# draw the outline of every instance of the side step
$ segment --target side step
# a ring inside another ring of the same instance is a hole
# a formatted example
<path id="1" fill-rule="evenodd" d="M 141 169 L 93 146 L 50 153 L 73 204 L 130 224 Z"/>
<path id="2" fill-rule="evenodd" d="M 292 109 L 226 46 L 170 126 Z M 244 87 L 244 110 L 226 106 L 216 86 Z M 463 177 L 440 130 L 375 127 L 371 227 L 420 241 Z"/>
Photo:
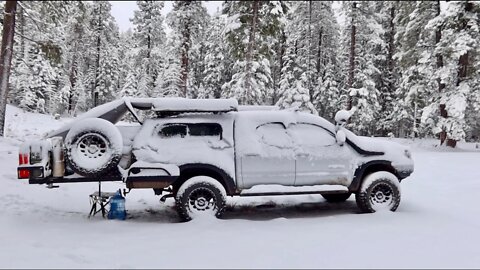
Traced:
<path id="1" fill-rule="evenodd" d="M 282 192 L 271 192 L 251 193 L 241 193 L 238 195 L 242 197 L 259 196 L 269 196 L 290 195 L 299 195 L 320 194 L 337 194 L 348 193 L 348 191 L 342 190 L 326 190 L 324 191 L 302 191 Z"/>

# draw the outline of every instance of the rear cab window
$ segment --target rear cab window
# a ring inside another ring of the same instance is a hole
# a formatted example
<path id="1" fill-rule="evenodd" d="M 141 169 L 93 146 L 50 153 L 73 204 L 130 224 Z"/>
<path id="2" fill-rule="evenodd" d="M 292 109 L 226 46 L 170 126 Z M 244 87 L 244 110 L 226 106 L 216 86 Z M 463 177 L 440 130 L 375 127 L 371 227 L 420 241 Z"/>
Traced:
<path id="1" fill-rule="evenodd" d="M 173 124 L 166 124 L 161 127 L 158 133 L 160 137 L 165 139 L 172 138 L 199 137 L 217 137 L 220 141 L 222 138 L 222 128 L 220 124 L 214 123 L 178 123 Z"/>

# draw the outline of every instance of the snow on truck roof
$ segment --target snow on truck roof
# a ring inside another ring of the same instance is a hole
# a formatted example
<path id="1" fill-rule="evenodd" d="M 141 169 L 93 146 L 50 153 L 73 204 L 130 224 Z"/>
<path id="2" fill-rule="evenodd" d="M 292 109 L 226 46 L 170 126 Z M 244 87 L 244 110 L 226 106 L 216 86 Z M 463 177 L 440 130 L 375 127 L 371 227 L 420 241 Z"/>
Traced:
<path id="1" fill-rule="evenodd" d="M 222 112 L 237 111 L 239 106 L 236 99 L 198 99 L 176 98 L 132 98 L 124 97 L 124 98 L 103 104 L 92 109 L 84 113 L 77 117 L 73 121 L 54 131 L 47 134 L 47 137 L 61 136 L 65 136 L 72 126 L 79 120 L 90 118 L 101 118 L 116 124 L 129 110 L 138 121 L 141 122 L 138 116 L 133 109 L 133 108 L 141 110 L 152 110 L 158 112 Z"/>
<path id="2" fill-rule="evenodd" d="M 151 110 L 161 114 L 162 112 L 169 113 L 182 113 L 186 112 L 191 113 L 220 112 L 225 112 L 239 111 L 247 113 L 254 113 L 257 111 L 265 111 L 266 117 L 271 113 L 279 113 L 282 111 L 276 106 L 257 106 L 245 105 L 239 106 L 236 99 L 198 99 L 176 98 L 131 98 L 126 97 L 98 106 L 80 115 L 70 122 L 63 126 L 59 129 L 47 134 L 46 137 L 65 136 L 73 125 L 75 125 L 80 120 L 88 118 L 102 118 L 114 124 L 121 120 L 121 119 L 128 111 L 135 117 L 138 122 L 142 122 L 139 118 L 134 109 L 143 110 Z"/>

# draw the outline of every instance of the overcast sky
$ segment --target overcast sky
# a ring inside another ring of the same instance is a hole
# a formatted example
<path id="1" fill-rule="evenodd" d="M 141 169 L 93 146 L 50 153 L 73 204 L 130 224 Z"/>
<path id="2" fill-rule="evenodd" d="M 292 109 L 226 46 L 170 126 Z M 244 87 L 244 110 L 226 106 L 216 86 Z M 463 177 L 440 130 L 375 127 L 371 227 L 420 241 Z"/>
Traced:
<path id="1" fill-rule="evenodd" d="M 137 10 L 137 6 L 136 1 L 109 1 L 112 5 L 112 14 L 115 18 L 119 26 L 120 31 L 125 31 L 129 28 L 133 28 L 133 26 L 129 19 L 133 17 L 134 10 Z M 202 1 L 206 8 L 209 14 L 213 15 L 217 10 L 217 8 L 220 8 L 223 1 Z M 164 7 L 162 10 L 162 14 L 165 15 L 171 11 L 173 2 L 169 1 L 165 1 Z"/>
<path id="2" fill-rule="evenodd" d="M 137 8 L 136 1 L 109 1 L 112 5 L 112 14 L 115 18 L 122 32 L 128 30 L 128 28 L 133 28 L 133 26 L 129 19 L 133 17 L 134 12 Z M 220 9 L 223 1 L 202 1 L 203 5 L 206 7 L 209 14 L 212 15 L 218 10 Z M 341 1 L 333 1 L 333 7 L 334 11 L 340 24 L 344 24 L 344 16 L 339 13 L 341 6 Z M 162 12 L 164 16 L 172 10 L 173 1 L 165 1 L 164 9 L 163 7 Z M 448 3 L 444 1 L 439 2 L 443 11 L 448 4 Z M 165 30 L 169 33 L 169 28 Z"/>

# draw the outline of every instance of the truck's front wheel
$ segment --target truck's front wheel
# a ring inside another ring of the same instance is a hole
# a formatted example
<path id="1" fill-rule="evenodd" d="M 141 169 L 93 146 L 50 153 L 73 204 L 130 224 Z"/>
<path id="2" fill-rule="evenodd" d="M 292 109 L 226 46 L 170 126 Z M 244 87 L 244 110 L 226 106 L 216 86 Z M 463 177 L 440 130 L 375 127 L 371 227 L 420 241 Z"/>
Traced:
<path id="1" fill-rule="evenodd" d="M 196 176 L 189 179 L 181 185 L 176 194 L 175 198 L 177 211 L 182 220 L 187 221 L 198 218 L 202 216 L 207 216 L 220 217 L 224 212 L 226 204 L 226 191 L 222 184 L 213 178 L 205 176 Z"/>
<path id="2" fill-rule="evenodd" d="M 372 173 L 366 176 L 361 186 L 360 190 L 356 195 L 356 202 L 361 211 L 367 213 L 371 213 L 383 210 L 395 211 L 399 205 L 401 197 L 400 192 L 400 187 L 398 179 L 396 176 L 389 172 L 383 171 Z"/>

